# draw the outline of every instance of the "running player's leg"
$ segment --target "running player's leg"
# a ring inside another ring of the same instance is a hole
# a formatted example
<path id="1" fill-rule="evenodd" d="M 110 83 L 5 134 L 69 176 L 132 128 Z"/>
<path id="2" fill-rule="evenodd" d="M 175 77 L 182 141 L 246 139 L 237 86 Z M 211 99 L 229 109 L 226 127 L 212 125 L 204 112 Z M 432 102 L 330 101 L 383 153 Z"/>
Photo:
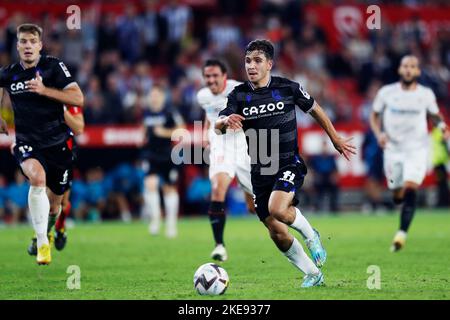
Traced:
<path id="1" fill-rule="evenodd" d="M 245 192 L 245 199 L 247 208 L 250 213 L 255 214 L 256 212 L 254 201 L 254 195 L 247 192 Z"/>
<path id="2" fill-rule="evenodd" d="M 220 245 L 224 245 L 223 237 L 226 220 L 225 205 L 225 198 L 230 184 L 232 180 L 228 173 L 220 172 L 211 177 L 211 185 L 212 189 L 211 194 L 211 201 L 208 212 L 209 218 L 211 225 L 216 246 Z"/>
<path id="3" fill-rule="evenodd" d="M 299 209 L 292 205 L 293 197 L 294 199 L 295 193 L 293 192 L 288 192 L 275 190 L 270 194 L 269 205 L 269 211 L 271 215 L 279 221 L 289 226 L 297 231 L 306 239 L 312 239 L 315 233 L 312 227 L 306 219 L 301 213 Z"/>
<path id="4" fill-rule="evenodd" d="M 175 184 L 164 184 L 162 188 L 164 200 L 165 208 L 166 220 L 166 236 L 169 238 L 175 238 L 177 235 L 177 223 L 179 208 L 179 197 L 177 187 Z"/>
<path id="5" fill-rule="evenodd" d="M 271 238 L 277 247 L 287 258 L 292 264 L 306 275 L 316 276 L 321 275 L 320 271 L 304 251 L 303 248 L 296 238 L 289 234 L 287 224 L 282 223 L 272 216 L 268 216 L 263 222 L 269 232 Z"/>
<path id="6" fill-rule="evenodd" d="M 47 195 L 49 199 L 50 205 L 49 217 L 48 224 L 47 233 L 51 232 L 53 227 L 55 224 L 58 217 L 62 211 L 62 203 L 63 195 L 58 195 L 53 192 L 48 188 L 47 191 Z"/>
<path id="7" fill-rule="evenodd" d="M 287 258 L 293 265 L 306 274 L 305 280 L 302 286 L 305 287 L 309 287 L 323 284 L 323 275 L 310 258 L 305 253 L 301 245 L 296 238 L 289 234 L 287 225 L 279 221 L 274 217 L 270 215 L 268 204 L 271 192 L 270 190 L 271 186 L 267 185 L 268 189 L 262 184 L 255 188 L 255 202 L 256 212 L 259 218 L 268 229 L 271 238 L 277 247 Z"/>
<path id="8" fill-rule="evenodd" d="M 220 261 L 226 261 L 228 258 L 228 254 L 224 242 L 224 230 L 226 222 L 225 199 L 227 191 L 232 180 L 231 175 L 223 170 L 225 172 L 218 172 L 211 176 L 211 183 L 212 187 L 211 200 L 208 211 L 208 214 L 215 242 L 215 246 L 211 254 L 212 259 Z M 210 174 L 215 171 L 212 171 L 214 167 L 210 167 Z"/>
<path id="9" fill-rule="evenodd" d="M 144 196 L 145 212 L 149 215 L 150 219 L 149 232 L 154 235 L 158 234 L 160 229 L 161 209 L 159 190 L 159 178 L 157 174 L 150 174 L 145 178 L 144 183 L 145 190 L 144 191 Z"/>
<path id="10" fill-rule="evenodd" d="M 404 190 L 403 203 L 401 212 L 400 231 L 408 232 L 409 227 L 411 223 L 415 212 L 416 206 L 416 195 L 418 188 L 419 190 L 420 185 L 415 182 L 411 181 L 405 181 L 403 189 Z"/>
<path id="11" fill-rule="evenodd" d="M 52 231 L 52 229 L 62 211 L 62 205 L 63 195 L 58 195 L 56 194 L 48 188 L 47 189 L 47 195 L 49 199 L 50 205 L 49 217 L 47 231 L 48 236 L 50 244 L 51 245 L 55 242 L 54 237 Z"/>
<path id="12" fill-rule="evenodd" d="M 52 233 L 52 229 L 56 222 L 62 211 L 62 203 L 65 192 L 70 189 L 73 174 L 72 170 L 73 166 L 73 155 L 72 151 L 68 146 L 66 142 L 64 144 L 49 148 L 42 151 L 42 154 L 45 159 L 47 166 L 47 193 L 50 203 L 49 220 L 47 232 L 52 243 L 54 241 L 54 237 Z M 60 238 L 56 249 L 61 250 L 65 243 L 66 239 Z"/>
<path id="13" fill-rule="evenodd" d="M 57 219 L 55 226 L 55 248 L 58 250 L 63 250 L 67 242 L 67 236 L 65 230 L 65 221 L 67 217 L 70 213 L 71 208 L 70 197 L 70 189 L 68 189 L 64 194 L 62 200 L 62 210 Z"/>
<path id="14" fill-rule="evenodd" d="M 383 157 L 384 170 L 387 182 L 388 187 L 392 192 L 394 205 L 395 203 L 397 205 L 402 203 L 404 194 L 403 185 L 403 153 L 385 150 Z"/>
<path id="15" fill-rule="evenodd" d="M 22 171 L 29 180 L 30 186 L 28 197 L 28 204 L 32 223 L 36 237 L 38 252 L 37 262 L 40 264 L 47 264 L 51 262 L 49 241 L 47 236 L 48 216 L 50 208 L 50 205 L 48 197 L 46 193 L 46 174 L 44 168 L 38 160 L 33 158 L 29 158 L 20 163 Z M 44 253 L 44 257 L 39 253 Z"/>
<path id="16" fill-rule="evenodd" d="M 326 260 L 326 252 L 322 246 L 318 232 L 314 230 L 306 218 L 302 214 L 300 210 L 293 205 L 293 200 L 296 192 L 288 192 L 280 190 L 273 190 L 270 196 L 268 206 L 270 215 L 279 221 L 299 232 L 303 237 L 310 251 L 314 261 L 318 267 L 322 267 Z"/>
<path id="17" fill-rule="evenodd" d="M 165 208 L 166 234 L 167 238 L 175 238 L 177 235 L 177 223 L 179 208 L 179 196 L 177 187 L 178 175 L 178 168 L 170 161 L 169 161 L 158 164 L 158 171 L 160 175 L 164 200 Z"/>
<path id="18" fill-rule="evenodd" d="M 402 164 L 402 179 L 398 181 L 402 186 L 394 191 L 394 197 L 401 199 L 403 203 L 401 208 L 400 223 L 399 229 L 395 235 L 391 249 L 391 251 L 395 252 L 401 249 L 405 245 L 407 233 L 408 231 L 414 216 L 416 208 L 416 198 L 417 191 L 426 175 L 427 157 L 427 153 L 418 150 L 405 155 Z"/>
<path id="19" fill-rule="evenodd" d="M 403 187 L 398 189 L 394 190 L 394 199 L 398 199 L 397 200 L 396 204 L 402 204 L 400 216 L 400 224 L 399 229 L 396 233 L 393 240 L 391 248 L 391 252 L 394 252 L 398 251 L 404 247 L 406 242 L 407 232 L 412 221 L 415 212 L 416 206 L 416 194 L 419 187 L 417 183 L 409 181 L 405 181 Z"/>
<path id="20" fill-rule="evenodd" d="M 55 226 L 56 233 L 57 232 L 65 233 L 65 222 L 66 218 L 70 215 L 71 208 L 70 195 L 70 189 L 68 189 L 64 194 L 62 200 L 62 209 L 61 213 L 58 217 Z"/>

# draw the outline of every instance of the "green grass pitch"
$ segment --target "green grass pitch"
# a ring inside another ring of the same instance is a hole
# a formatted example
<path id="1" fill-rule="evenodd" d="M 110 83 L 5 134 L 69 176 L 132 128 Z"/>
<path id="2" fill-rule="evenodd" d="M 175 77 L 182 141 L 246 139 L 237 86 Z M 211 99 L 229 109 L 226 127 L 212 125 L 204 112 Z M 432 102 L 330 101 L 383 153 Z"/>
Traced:
<path id="1" fill-rule="evenodd" d="M 152 237 L 148 234 L 146 223 L 123 224 L 119 223 L 81 224 L 70 230 L 68 244 L 63 253 L 52 249 L 53 260 L 51 266 L 37 266 L 33 257 L 28 256 L 26 250 L 31 234 L 31 228 L 27 226 L 0 229 L 0 299 L 206 299 L 427 299 L 450 299 L 450 213 L 441 211 L 419 210 L 413 222 L 405 250 L 394 254 L 389 252 L 390 243 L 398 225 L 398 214 L 379 216 L 364 216 L 353 214 L 345 214 L 338 216 L 313 216 L 308 219 L 321 232 L 323 241 L 328 253 L 328 260 L 323 269 L 327 286 L 301 290 L 302 274 L 294 268 L 276 248 L 269 238 L 266 230 L 256 217 L 229 218 L 225 229 L 225 238 L 230 260 L 222 264 L 230 276 L 230 286 L 222 297 L 200 297 L 193 289 L 193 274 L 198 266 L 210 261 L 209 254 L 213 248 L 212 234 L 208 220 L 204 218 L 182 219 L 179 224 L 179 238 L 169 241 L 163 236 Z M 67 268 L 72 265 L 80 266 L 81 273 L 81 289 L 69 290 L 67 286 Z M 371 265 L 380 266 L 381 290 L 367 288 L 367 268 Z"/>

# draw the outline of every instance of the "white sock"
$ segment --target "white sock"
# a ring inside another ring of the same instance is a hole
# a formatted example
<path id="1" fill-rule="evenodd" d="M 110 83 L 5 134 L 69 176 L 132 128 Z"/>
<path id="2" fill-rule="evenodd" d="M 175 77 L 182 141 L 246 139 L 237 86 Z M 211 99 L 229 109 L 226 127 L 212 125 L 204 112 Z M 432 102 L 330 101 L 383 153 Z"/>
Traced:
<path id="1" fill-rule="evenodd" d="M 297 239 L 294 236 L 294 240 L 289 250 L 283 253 L 293 265 L 305 274 L 317 274 L 320 272 L 308 255 L 304 252 L 303 248 Z"/>
<path id="2" fill-rule="evenodd" d="M 315 235 L 314 231 L 312 227 L 305 217 L 304 217 L 299 209 L 295 207 L 296 216 L 293 223 L 289 226 L 299 232 L 305 239 L 312 239 Z"/>
<path id="3" fill-rule="evenodd" d="M 169 234 L 173 236 L 177 235 L 176 234 L 176 227 L 179 208 L 179 196 L 177 192 L 171 192 L 165 195 L 164 194 L 164 198 L 166 213 L 166 228 Z"/>
<path id="4" fill-rule="evenodd" d="M 145 206 L 147 213 L 150 217 L 150 221 L 151 225 L 155 228 L 154 232 L 158 231 L 155 229 L 159 228 L 161 213 L 161 208 L 160 201 L 159 192 L 155 191 L 147 191 L 147 189 L 144 193 L 144 198 Z"/>
<path id="5" fill-rule="evenodd" d="M 28 197 L 28 202 L 32 224 L 37 238 L 37 247 L 39 248 L 44 244 L 48 244 L 47 232 L 48 222 L 48 218 L 50 207 L 49 200 L 46 193 L 46 187 L 39 187 L 31 186 L 29 190 Z"/>

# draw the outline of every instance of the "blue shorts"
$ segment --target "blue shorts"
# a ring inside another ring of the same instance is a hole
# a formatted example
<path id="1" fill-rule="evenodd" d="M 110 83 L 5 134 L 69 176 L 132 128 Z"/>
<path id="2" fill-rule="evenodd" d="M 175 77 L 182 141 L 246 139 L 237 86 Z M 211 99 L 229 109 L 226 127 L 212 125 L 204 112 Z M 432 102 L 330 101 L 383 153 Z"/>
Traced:
<path id="1" fill-rule="evenodd" d="M 252 182 L 256 212 L 260 220 L 263 221 L 270 215 L 268 207 L 268 204 L 270 196 L 273 191 L 283 191 L 289 193 L 293 191 L 295 195 L 304 183 L 304 179 L 307 173 L 307 169 L 303 160 L 298 159 L 295 163 L 282 167 L 275 175 L 267 176 L 256 175 L 252 173 Z M 298 200 L 294 195 L 293 204 L 294 206 L 298 204 Z"/>

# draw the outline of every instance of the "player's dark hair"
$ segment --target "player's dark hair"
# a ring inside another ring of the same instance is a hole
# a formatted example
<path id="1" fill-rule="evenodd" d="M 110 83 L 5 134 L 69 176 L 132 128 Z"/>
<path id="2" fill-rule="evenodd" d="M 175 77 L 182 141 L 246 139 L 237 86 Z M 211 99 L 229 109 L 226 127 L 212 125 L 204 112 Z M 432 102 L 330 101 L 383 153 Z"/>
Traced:
<path id="1" fill-rule="evenodd" d="M 222 73 L 224 74 L 227 73 L 227 69 L 225 64 L 221 61 L 217 59 L 209 59 L 204 63 L 203 67 L 203 71 L 206 67 L 212 66 L 216 66 L 220 68 Z"/>
<path id="2" fill-rule="evenodd" d="M 22 24 L 17 27 L 17 32 L 16 34 L 18 39 L 19 34 L 22 33 L 31 33 L 36 35 L 37 34 L 40 40 L 42 37 L 43 29 L 37 25 L 36 24 L 26 23 L 24 24 Z"/>
<path id="3" fill-rule="evenodd" d="M 248 44 L 246 48 L 245 53 L 246 54 L 253 51 L 260 51 L 264 53 L 265 57 L 269 60 L 273 60 L 274 56 L 274 48 L 273 44 L 269 41 L 265 39 L 257 39 L 252 41 Z"/>

